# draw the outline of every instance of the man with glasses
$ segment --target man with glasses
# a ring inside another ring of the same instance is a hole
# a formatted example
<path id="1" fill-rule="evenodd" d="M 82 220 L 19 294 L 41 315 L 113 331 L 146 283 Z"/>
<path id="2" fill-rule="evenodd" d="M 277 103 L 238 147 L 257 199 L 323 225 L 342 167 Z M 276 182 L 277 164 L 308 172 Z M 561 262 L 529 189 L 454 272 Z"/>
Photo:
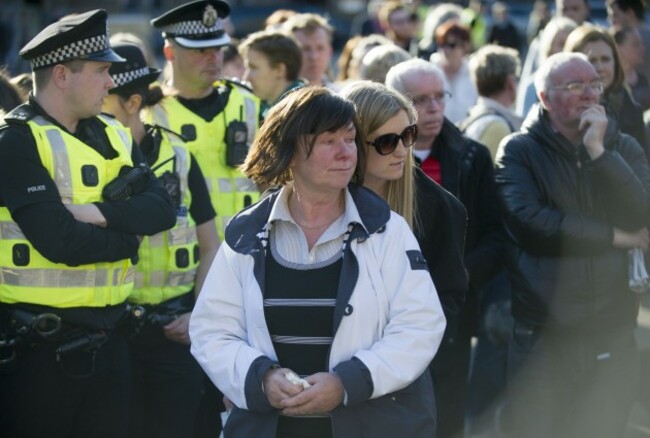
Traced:
<path id="1" fill-rule="evenodd" d="M 508 237 L 507 258 L 512 290 L 515 325 L 510 345 L 508 365 L 510 397 L 508 416 L 512 421 L 512 435 L 531 437 L 604 437 L 623 436 L 629 412 L 638 394 L 639 358 L 634 336 L 638 307 L 638 296 L 629 289 L 628 252 L 634 248 L 648 249 L 649 240 L 647 227 L 650 187 L 650 171 L 642 147 L 631 137 L 620 133 L 609 123 L 604 108 L 598 103 L 604 86 L 584 53 L 558 53 L 548 58 L 536 73 L 535 84 L 541 106 L 536 114 L 531 113 L 520 132 L 506 139 L 497 156 L 496 178 Z"/>
<path id="2" fill-rule="evenodd" d="M 471 337 L 476 331 L 478 304 L 478 291 L 500 269 L 502 256 L 502 233 L 493 174 L 493 166 L 489 150 L 484 146 L 464 136 L 453 123 L 444 117 L 445 105 L 450 97 L 444 73 L 437 66 L 420 59 L 412 59 L 394 66 L 387 74 L 386 85 L 411 99 L 418 113 L 418 137 L 413 150 L 416 161 L 425 173 L 458 198 L 467 209 L 468 219 L 464 262 L 468 272 L 470 285 L 466 301 L 459 314 L 448 318 L 448 327 L 441 345 L 431 366 L 438 410 L 438 437 L 463 436 Z"/>

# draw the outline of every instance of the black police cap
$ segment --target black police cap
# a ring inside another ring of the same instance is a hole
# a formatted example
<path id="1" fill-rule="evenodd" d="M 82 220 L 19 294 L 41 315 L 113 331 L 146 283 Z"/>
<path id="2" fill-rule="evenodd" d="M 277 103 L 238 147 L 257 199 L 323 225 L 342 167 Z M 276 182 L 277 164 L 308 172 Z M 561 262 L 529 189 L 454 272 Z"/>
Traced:
<path id="1" fill-rule="evenodd" d="M 149 67 L 142 51 L 139 47 L 133 44 L 125 43 L 122 43 L 111 46 L 117 55 L 125 59 L 125 62 L 119 63 L 115 63 L 110 67 L 109 72 L 115 84 L 113 88 L 108 91 L 113 94 L 123 91 L 133 90 L 147 86 L 158 79 L 161 71 L 158 69 Z"/>
<path id="2" fill-rule="evenodd" d="M 79 14 L 67 16 L 46 27 L 21 49 L 20 56 L 24 59 L 29 60 L 33 70 L 39 69 L 72 60 L 84 60 L 118 62 L 124 62 L 110 47 L 106 21 L 107 17 L 106 10 L 98 9 Z"/>
<path id="3" fill-rule="evenodd" d="M 223 20 L 230 14 L 230 5 L 224 1 L 218 0 L 198 0 L 177 7 L 152 20 L 151 24 L 162 31 L 165 38 L 171 38 L 182 47 L 189 48 L 202 48 L 223 46 L 230 42 L 230 38 L 224 29 Z"/>

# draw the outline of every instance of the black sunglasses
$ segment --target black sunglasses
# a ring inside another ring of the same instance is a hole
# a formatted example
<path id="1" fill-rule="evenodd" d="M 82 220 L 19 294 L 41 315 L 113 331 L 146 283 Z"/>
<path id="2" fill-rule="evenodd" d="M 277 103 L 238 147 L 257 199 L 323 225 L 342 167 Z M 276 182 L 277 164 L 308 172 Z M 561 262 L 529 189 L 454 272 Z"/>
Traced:
<path id="1" fill-rule="evenodd" d="M 394 134 L 385 134 L 378 137 L 373 141 L 368 141 L 367 144 L 372 145 L 380 155 L 389 155 L 395 150 L 400 140 L 402 140 L 403 145 L 408 148 L 416 142 L 418 132 L 417 125 L 414 124 L 404 129 L 400 135 Z"/>

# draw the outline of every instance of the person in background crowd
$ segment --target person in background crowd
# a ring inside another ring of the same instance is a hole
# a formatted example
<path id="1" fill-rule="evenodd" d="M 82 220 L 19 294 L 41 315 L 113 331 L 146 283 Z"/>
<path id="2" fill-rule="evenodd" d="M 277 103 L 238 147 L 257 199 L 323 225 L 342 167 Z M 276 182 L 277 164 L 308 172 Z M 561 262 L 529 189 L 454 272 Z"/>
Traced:
<path id="1" fill-rule="evenodd" d="M 128 127 L 150 166 L 167 189 L 175 205 L 177 218 L 175 227 L 155 235 L 144 238 L 138 251 L 139 261 L 136 267 L 135 287 L 128 300 L 132 305 L 142 307 L 144 314 L 132 324 L 129 340 L 133 386 L 130 437 L 166 437 L 193 436 L 203 385 L 203 373 L 190 353 L 188 328 L 191 309 L 218 248 L 218 241 L 214 219 L 216 214 L 212 206 L 203 174 L 181 137 L 157 126 L 145 125 L 140 118 L 141 107 L 154 105 L 163 96 L 159 86 L 149 90 L 148 86 L 159 78 L 160 71 L 147 66 L 145 57 L 139 47 L 131 44 L 115 44 L 112 49 L 127 62 L 113 64 L 109 72 L 115 84 L 104 103 L 104 110 Z"/>
<path id="2" fill-rule="evenodd" d="M 250 83 L 254 92 L 261 100 L 261 117 L 264 118 L 271 107 L 289 91 L 305 84 L 298 76 L 302 66 L 302 51 L 297 41 L 291 36 L 278 32 L 261 31 L 249 35 L 240 45 L 239 49 L 245 60 L 245 69 L 244 79 Z"/>
<path id="3" fill-rule="evenodd" d="M 535 64 L 540 66 L 542 62 L 551 55 L 562 51 L 568 35 L 578 26 L 571 18 L 559 16 L 554 16 L 549 22 L 537 39 L 537 47 L 538 59 Z M 516 109 L 516 113 L 521 117 L 525 118 L 533 105 L 538 102 L 535 88 L 534 71 L 530 71 L 525 75 L 522 69 L 517 92 Z"/>
<path id="4" fill-rule="evenodd" d="M 555 8 L 554 17 L 565 17 L 571 19 L 578 26 L 582 24 L 588 20 L 590 12 L 589 0 L 555 0 Z M 526 95 L 524 87 L 528 87 L 529 82 L 533 82 L 533 76 L 539 64 L 540 56 L 539 38 L 535 38 L 529 45 L 522 68 L 520 86 L 523 87 L 518 90 L 518 95 L 522 96 Z M 519 115 L 526 115 L 518 110 Z"/>
<path id="5" fill-rule="evenodd" d="M 341 86 L 347 80 L 358 80 L 362 61 L 365 55 L 373 48 L 382 45 L 393 45 L 392 41 L 383 35 L 374 34 L 362 37 L 351 51 L 347 69 L 347 76 L 343 79 L 337 80 L 337 86 Z M 342 77 L 340 70 L 339 72 L 339 77 Z M 344 67 L 339 64 L 339 68 Z"/>
<path id="6" fill-rule="evenodd" d="M 529 46 L 535 38 L 543 30 L 550 20 L 551 18 L 548 0 L 535 0 L 533 4 L 533 8 L 530 14 L 526 30 L 526 41 Z"/>
<path id="7" fill-rule="evenodd" d="M 12 82 L 11 77 L 5 69 L 0 69 L 0 110 L 6 113 L 18 106 L 27 101 L 23 97 L 20 89 Z"/>
<path id="8" fill-rule="evenodd" d="M 634 332 L 639 306 L 638 296 L 629 289 L 628 251 L 636 247 L 647 249 L 649 241 L 647 223 L 650 200 L 650 169 L 642 149 L 632 137 L 620 133 L 609 123 L 605 110 L 599 103 L 605 85 L 585 54 L 564 52 L 549 56 L 536 73 L 536 87 L 541 104 L 536 115 L 531 112 L 520 133 L 508 138 L 496 159 L 496 179 L 508 237 L 507 263 L 512 287 L 515 324 L 510 345 L 508 364 L 510 400 L 508 412 L 512 425 L 511 436 L 540 437 L 623 437 L 630 410 L 637 397 L 639 381 L 639 359 Z"/>
<path id="9" fill-rule="evenodd" d="M 33 79 L 31 73 L 22 73 L 10 78 L 10 82 L 15 86 L 20 95 L 21 103 L 28 101 L 29 95 L 33 90 Z"/>
<path id="10" fill-rule="evenodd" d="M 445 104 L 445 116 L 453 123 L 458 123 L 466 117 L 468 111 L 476 102 L 478 95 L 469 73 L 467 57 L 471 48 L 470 35 L 466 27 L 456 22 L 449 21 L 436 28 L 436 34 L 437 52 L 431 55 L 430 61 L 444 72 L 449 86 L 451 97 Z"/>
<path id="11" fill-rule="evenodd" d="M 520 68 L 518 52 L 513 49 L 491 44 L 483 47 L 474 53 L 469 61 L 469 67 L 471 78 L 477 89 L 479 96 L 476 105 L 470 109 L 468 116 L 458 126 L 465 135 L 488 147 L 493 158 L 502 139 L 509 134 L 518 130 L 521 125 L 522 119 L 513 112 L 512 107 L 516 99 L 517 79 Z"/>
<path id="12" fill-rule="evenodd" d="M 170 77 L 161 85 L 166 96 L 156 105 L 145 109 L 143 116 L 147 123 L 158 125 L 182 135 L 204 174 L 214 209 L 218 212 L 216 225 L 219 241 L 223 241 L 225 224 L 239 211 L 259 200 L 259 188 L 237 168 L 245 158 L 256 133 L 260 118 L 259 100 L 249 89 L 238 82 L 221 79 L 223 63 L 222 47 L 232 41 L 224 29 L 223 19 L 230 14 L 230 6 L 223 0 L 199 0 L 183 4 L 164 13 L 151 21 L 152 26 L 161 31 L 165 41 L 163 49 Z M 198 436 L 211 436 L 219 431 L 220 419 L 216 412 L 223 409 L 222 397 L 206 377 L 206 387 L 196 428 Z"/>
<path id="13" fill-rule="evenodd" d="M 468 28 L 471 36 L 471 45 L 468 51 L 473 51 L 483 46 L 486 42 L 488 26 L 487 23 L 486 18 L 488 14 L 488 4 L 487 0 L 469 0 L 468 7 L 464 8 L 460 17 L 460 22 Z"/>
<path id="14" fill-rule="evenodd" d="M 363 58 L 361 64 L 359 74 L 359 79 L 364 80 L 368 80 L 380 83 L 384 83 L 387 72 L 395 65 L 412 58 L 412 56 L 405 50 L 393 44 L 387 44 L 372 48 Z"/>
<path id="15" fill-rule="evenodd" d="M 646 77 L 650 79 L 650 26 L 646 21 L 645 15 L 647 2 L 643 0 L 606 0 L 608 20 L 611 24 L 612 28 L 617 29 L 624 27 L 633 27 L 638 30 L 643 42 L 644 49 L 642 59 L 642 66 L 640 70 Z"/>
<path id="16" fill-rule="evenodd" d="M 471 338 L 477 331 L 478 291 L 501 269 L 502 251 L 502 231 L 493 176 L 493 166 L 489 150 L 484 146 L 464 136 L 452 122 L 444 117 L 445 109 L 449 94 L 445 87 L 445 74 L 433 64 L 420 59 L 411 59 L 395 66 L 387 74 L 386 85 L 407 97 L 414 103 L 417 113 L 418 138 L 413 151 L 417 164 L 426 174 L 459 199 L 467 210 L 468 220 L 464 259 L 469 278 L 468 297 L 458 316 L 449 320 L 448 324 L 455 335 L 445 340 L 433 362 L 431 370 L 434 378 L 439 422 L 438 437 L 463 436 L 471 342 Z"/>
<path id="17" fill-rule="evenodd" d="M 356 126 L 353 104 L 324 87 L 312 86 L 295 89 L 270 110 L 242 169 L 261 186 L 280 187 L 229 222 L 224 241 L 211 268 L 190 321 L 193 355 L 234 405 L 223 430 L 228 437 L 350 436 L 431 438 L 435 432 L 435 413 L 430 376 L 426 369 L 445 331 L 445 318 L 423 255 L 406 221 L 373 192 L 360 186 L 364 173 L 366 148 Z"/>
<path id="18" fill-rule="evenodd" d="M 173 203 L 160 181 L 152 176 L 128 130 L 115 120 L 100 113 L 109 89 L 114 85 L 108 70 L 113 62 L 125 61 L 109 47 L 106 10 L 99 9 L 65 17 L 45 28 L 21 49 L 20 56 L 31 63 L 35 87 L 29 101 L 6 115 L 0 137 L 0 304 L 0 424 L 3 437 L 92 437 L 123 438 L 127 436 L 131 382 L 127 341 L 120 324 L 127 315 L 126 301 L 134 285 L 134 264 L 143 235 L 153 235 L 173 226 L 176 219 Z"/>
<path id="19" fill-rule="evenodd" d="M 382 4 L 378 12 L 378 17 L 381 25 L 384 30 L 384 35 L 391 40 L 394 44 L 413 56 L 417 56 L 417 38 L 419 19 L 416 12 L 412 10 L 404 3 L 396 0 L 392 0 Z"/>
<path id="20" fill-rule="evenodd" d="M 493 3 L 491 8 L 493 21 L 487 36 L 487 42 L 490 43 L 512 48 L 518 51 L 521 49 L 522 41 L 517 28 L 509 17 L 509 13 L 507 4 L 501 1 L 497 1 Z"/>
<path id="21" fill-rule="evenodd" d="M 635 102 L 625 85 L 625 78 L 614 39 L 605 29 L 588 24 L 583 24 L 570 33 L 565 43 L 564 51 L 571 52 L 581 52 L 587 55 L 592 63 L 605 87 L 601 96 L 602 102 L 607 111 L 614 119 L 612 123 L 616 123 L 621 132 L 628 134 L 635 138 L 650 158 L 650 146 L 646 141 L 642 110 L 637 102 Z"/>
<path id="22" fill-rule="evenodd" d="M 354 103 L 361 125 L 362 134 L 367 140 L 367 160 L 364 185 L 382 197 L 394 211 L 403 216 L 413 231 L 427 263 L 447 320 L 451 321 L 457 317 L 463 307 L 467 285 L 467 275 L 463 261 L 465 233 L 467 214 L 460 201 L 427 176 L 420 168 L 413 166 L 414 158 L 409 148 L 417 141 L 416 112 L 411 102 L 399 93 L 381 84 L 364 81 L 359 81 L 344 88 L 340 94 Z M 454 328 L 448 325 L 443 338 L 450 339 L 455 338 Z M 438 399 L 439 404 L 448 403 L 443 399 Z"/>
<path id="23" fill-rule="evenodd" d="M 422 28 L 422 37 L 419 43 L 419 50 L 418 57 L 428 60 L 432 54 L 436 52 L 438 48 L 436 41 L 436 29 L 442 24 L 448 21 L 460 21 L 463 11 L 462 7 L 454 3 L 438 3 L 440 4 L 430 6 L 425 18 Z"/>
<path id="24" fill-rule="evenodd" d="M 308 13 L 292 15 L 282 26 L 283 31 L 294 36 L 301 46 L 303 54 L 302 68 L 299 76 L 305 78 L 312 85 L 332 86 L 332 78 L 330 71 L 330 64 L 333 54 L 332 40 L 334 30 L 327 20 L 318 14 Z"/>
<path id="25" fill-rule="evenodd" d="M 244 75 L 245 69 L 245 65 L 244 60 L 238 49 L 238 42 L 234 39 L 223 48 L 223 56 L 222 77 L 226 79 L 231 79 L 235 81 L 241 81 Z"/>
<path id="26" fill-rule="evenodd" d="M 288 9 L 278 9 L 271 13 L 265 20 L 265 30 L 273 31 L 276 30 L 281 30 L 283 23 L 287 21 L 290 17 L 297 14 L 298 12 L 294 10 Z"/>
<path id="27" fill-rule="evenodd" d="M 625 83 L 631 92 L 634 99 L 641 107 L 644 111 L 650 108 L 650 83 L 645 75 L 640 69 L 643 62 L 644 45 L 637 27 L 625 27 L 612 29 L 610 32 L 615 40 L 625 78 Z"/>

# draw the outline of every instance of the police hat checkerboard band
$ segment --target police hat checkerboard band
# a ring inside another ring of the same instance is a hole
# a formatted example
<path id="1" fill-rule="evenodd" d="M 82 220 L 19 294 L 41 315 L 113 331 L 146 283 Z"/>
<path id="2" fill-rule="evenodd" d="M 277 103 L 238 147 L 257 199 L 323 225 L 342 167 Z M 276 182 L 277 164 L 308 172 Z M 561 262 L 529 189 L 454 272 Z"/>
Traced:
<path id="1" fill-rule="evenodd" d="M 185 21 L 175 23 L 165 26 L 161 30 L 167 35 L 173 37 L 178 36 L 185 37 L 200 36 L 208 34 L 213 34 L 217 32 L 222 32 L 224 29 L 222 20 L 219 17 L 212 26 L 208 27 L 201 21 L 197 20 Z"/>
<path id="2" fill-rule="evenodd" d="M 30 62 L 32 68 L 37 68 L 55 64 L 68 60 L 80 58 L 93 53 L 103 51 L 109 49 L 109 38 L 106 33 L 105 35 L 99 35 L 65 45 L 43 55 L 33 58 Z"/>
<path id="3" fill-rule="evenodd" d="M 115 74 L 111 76 L 114 82 L 116 87 L 122 86 L 127 84 L 133 81 L 149 74 L 151 70 L 147 67 L 139 69 Z"/>

